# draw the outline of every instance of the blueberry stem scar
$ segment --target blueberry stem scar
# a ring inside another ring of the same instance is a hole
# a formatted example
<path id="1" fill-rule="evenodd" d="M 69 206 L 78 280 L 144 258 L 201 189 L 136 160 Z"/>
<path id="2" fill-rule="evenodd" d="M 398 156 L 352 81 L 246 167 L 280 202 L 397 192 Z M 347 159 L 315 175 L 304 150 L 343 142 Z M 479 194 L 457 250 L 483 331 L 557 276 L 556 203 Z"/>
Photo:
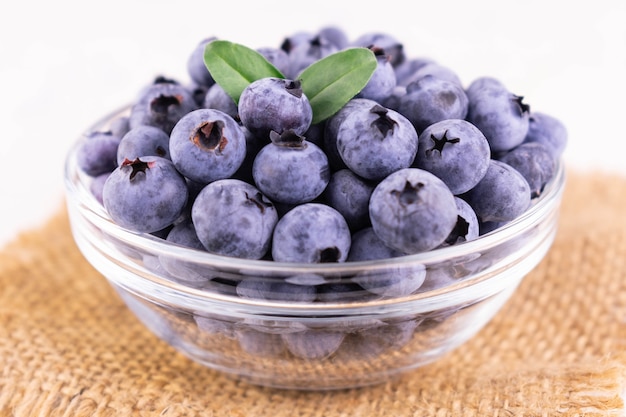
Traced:
<path id="1" fill-rule="evenodd" d="M 272 207 L 272 204 L 263 200 L 263 195 L 259 192 L 258 191 L 255 195 L 251 196 L 246 192 L 245 194 L 248 201 L 257 206 L 261 212 L 262 213 L 264 213 L 266 208 L 271 207 Z"/>
<path id="2" fill-rule="evenodd" d="M 147 169 L 154 167 L 154 162 L 146 162 L 142 161 L 138 158 L 130 161 L 127 157 L 121 164 L 122 167 L 129 166 L 132 168 L 129 178 L 132 181 L 139 172 L 145 173 Z"/>
<path id="3" fill-rule="evenodd" d="M 286 91 L 290 94 L 298 98 L 302 98 L 303 91 L 301 87 L 301 81 L 299 80 L 287 80 L 285 86 Z"/>
<path id="4" fill-rule="evenodd" d="M 304 137 L 295 133 L 292 129 L 287 129 L 281 134 L 275 131 L 270 131 L 270 139 L 273 144 L 277 146 L 290 148 L 297 149 L 305 149 L 307 146 Z"/>
<path id="5" fill-rule="evenodd" d="M 223 136 L 224 124 L 222 121 L 216 121 L 214 122 L 206 122 L 201 124 L 194 132 L 191 138 L 192 142 L 199 148 L 204 150 L 211 151 L 216 150 L 219 154 L 223 151 L 228 142 L 227 138 Z"/>
<path id="6" fill-rule="evenodd" d="M 378 105 L 374 105 L 370 110 L 370 112 L 380 116 L 371 123 L 371 126 L 379 130 L 382 134 L 383 138 L 387 136 L 389 132 L 393 130 L 397 124 L 397 122 L 388 116 L 388 111 L 385 107 Z"/>
<path id="7" fill-rule="evenodd" d="M 461 216 L 457 216 L 457 222 L 453 230 L 450 234 L 448 238 L 446 239 L 446 243 L 452 245 L 456 243 L 458 239 L 465 241 L 469 231 L 469 223 Z"/>
<path id="8" fill-rule="evenodd" d="M 171 106 L 178 106 L 183 102 L 183 98 L 179 96 L 165 95 L 160 95 L 150 102 L 150 108 L 152 112 L 158 115 L 167 115 L 168 111 Z"/>
<path id="9" fill-rule="evenodd" d="M 397 190 L 391 191 L 391 195 L 397 198 L 400 203 L 405 206 L 408 206 L 417 202 L 419 198 L 418 193 L 424 186 L 423 182 L 419 182 L 415 185 L 413 185 L 407 180 L 404 187 L 402 190 Z"/>
<path id="10" fill-rule="evenodd" d="M 337 262 L 340 257 L 340 252 L 338 248 L 336 247 L 329 247 L 320 251 L 320 260 L 319 258 L 320 263 L 326 263 Z"/>
<path id="11" fill-rule="evenodd" d="M 448 130 L 446 130 L 441 138 L 437 138 L 433 133 L 430 137 L 433 142 L 433 147 L 425 151 L 429 154 L 434 151 L 438 151 L 441 154 L 446 143 L 460 143 L 460 138 L 447 138 Z"/>
<path id="12" fill-rule="evenodd" d="M 523 102 L 524 97 L 515 95 L 511 99 L 518 105 L 521 115 L 525 114 L 530 113 L 530 105 L 527 104 Z"/>

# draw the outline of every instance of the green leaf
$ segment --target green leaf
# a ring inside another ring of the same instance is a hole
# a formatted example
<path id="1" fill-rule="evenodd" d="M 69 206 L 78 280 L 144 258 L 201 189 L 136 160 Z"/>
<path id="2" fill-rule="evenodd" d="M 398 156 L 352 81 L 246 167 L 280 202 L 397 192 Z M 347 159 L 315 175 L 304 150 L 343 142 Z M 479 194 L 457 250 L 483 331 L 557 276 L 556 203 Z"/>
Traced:
<path id="1" fill-rule="evenodd" d="M 371 49 L 358 47 L 334 53 L 312 64 L 303 70 L 298 78 L 301 80 L 303 92 L 307 96 L 313 110 L 313 124 L 321 122 L 335 113 L 364 88 L 375 70 L 377 65 L 377 60 Z"/>
<path id="2" fill-rule="evenodd" d="M 237 104 L 242 91 L 252 82 L 262 78 L 269 77 L 285 78 L 283 74 L 276 68 L 262 55 L 256 51 L 240 44 L 222 40 L 215 40 L 208 43 L 205 48 L 204 55 L 204 62 L 212 77 L 226 92 Z"/>

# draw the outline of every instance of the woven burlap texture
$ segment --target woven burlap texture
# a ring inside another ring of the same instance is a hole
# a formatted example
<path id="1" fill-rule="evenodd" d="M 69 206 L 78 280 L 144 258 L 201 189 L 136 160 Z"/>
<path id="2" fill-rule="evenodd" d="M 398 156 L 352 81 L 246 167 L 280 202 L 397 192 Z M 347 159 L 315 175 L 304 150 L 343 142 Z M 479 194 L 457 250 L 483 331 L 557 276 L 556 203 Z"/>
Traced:
<path id="1" fill-rule="evenodd" d="M 71 237 L 66 212 L 62 209 L 42 227 L 22 234 L 0 252 L 0 415 L 5 416 L 274 416 L 598 416 L 625 416 L 623 395 L 626 387 L 626 242 L 626 179 L 613 174 L 569 172 L 557 237 L 547 257 L 527 276 L 509 302 L 477 336 L 439 361 L 381 385 L 351 390 L 324 392 L 292 392 L 252 386 L 196 364 L 148 332 L 125 307 L 103 277 L 84 260 Z"/>

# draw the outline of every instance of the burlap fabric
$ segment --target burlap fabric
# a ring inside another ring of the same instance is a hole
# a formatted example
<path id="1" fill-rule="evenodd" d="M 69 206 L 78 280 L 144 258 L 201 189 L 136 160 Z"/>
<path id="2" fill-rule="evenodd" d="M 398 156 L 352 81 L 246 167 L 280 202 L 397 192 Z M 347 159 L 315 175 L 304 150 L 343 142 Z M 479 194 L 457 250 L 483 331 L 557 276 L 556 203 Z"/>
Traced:
<path id="1" fill-rule="evenodd" d="M 144 329 L 99 274 L 83 259 L 72 239 L 64 209 L 44 226 L 24 234 L 0 251 L 0 413 L 4 416 L 258 416 L 613 416 L 625 416 L 626 363 L 626 179 L 609 173 L 569 173 L 558 234 L 550 253 L 526 279 L 510 301 L 474 339 L 441 360 L 383 385 L 352 390 L 327 392 L 291 392 L 251 386 L 194 363 Z"/>

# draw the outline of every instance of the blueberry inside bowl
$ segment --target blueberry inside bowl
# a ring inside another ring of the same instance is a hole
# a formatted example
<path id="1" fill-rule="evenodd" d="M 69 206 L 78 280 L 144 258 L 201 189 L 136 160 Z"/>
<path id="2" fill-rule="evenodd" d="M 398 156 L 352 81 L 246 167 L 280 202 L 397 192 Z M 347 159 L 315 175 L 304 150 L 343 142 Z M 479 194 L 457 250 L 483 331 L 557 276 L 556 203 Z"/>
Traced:
<path id="1" fill-rule="evenodd" d="M 468 340 L 486 325 L 513 293 L 520 282 L 542 259 L 552 244 L 557 228 L 559 207 L 565 182 L 564 166 L 559 162 L 554 176 L 524 213 L 506 224 L 463 244 L 445 245 L 425 252 L 382 259 L 330 263 L 280 262 L 262 259 L 253 260 L 213 254 L 204 250 L 168 241 L 158 234 L 130 231 L 112 220 L 94 191 L 98 180 L 79 167 L 79 152 L 87 137 L 82 137 L 68 153 L 65 170 L 68 210 L 73 236 L 84 257 L 106 278 L 135 315 L 157 336 L 197 362 L 254 384 L 291 389 L 335 389 L 376 384 L 439 359 Z M 125 107 L 92 126 L 88 132 L 110 130 L 115 122 L 129 113 Z"/>
<path id="2" fill-rule="evenodd" d="M 372 32 L 350 43 L 340 30 L 324 30 L 313 36 L 302 34 L 285 39 L 280 48 L 252 49 L 211 37 L 199 43 L 188 60 L 189 84 L 160 76 L 138 93 L 135 101 L 91 126 L 68 152 L 65 167 L 67 206 L 74 240 L 88 262 L 106 278 L 128 307 L 155 335 L 195 361 L 249 383 L 287 389 L 328 390 L 376 384 L 438 360 L 480 331 L 507 301 L 522 280 L 545 256 L 555 237 L 565 176 L 561 155 L 567 139 L 565 127 L 554 117 L 535 111 L 493 77 L 480 77 L 464 87 L 453 70 L 427 59 L 412 59 L 394 37 Z"/>

